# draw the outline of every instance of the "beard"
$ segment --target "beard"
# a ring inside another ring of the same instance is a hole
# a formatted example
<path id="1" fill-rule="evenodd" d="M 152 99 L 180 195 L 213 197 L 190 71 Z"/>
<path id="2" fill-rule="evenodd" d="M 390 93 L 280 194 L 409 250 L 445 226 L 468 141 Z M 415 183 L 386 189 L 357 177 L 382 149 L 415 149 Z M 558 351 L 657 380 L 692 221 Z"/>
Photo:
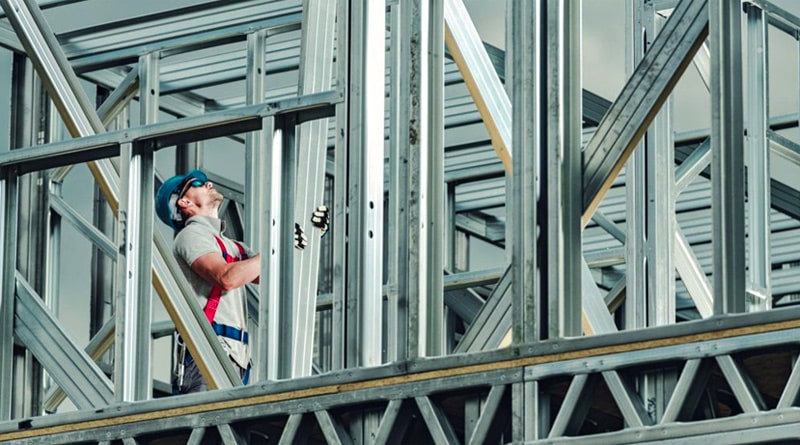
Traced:
<path id="1" fill-rule="evenodd" d="M 224 199 L 223 195 L 218 191 L 216 189 L 212 189 L 210 195 L 210 204 L 216 208 L 219 208 Z"/>

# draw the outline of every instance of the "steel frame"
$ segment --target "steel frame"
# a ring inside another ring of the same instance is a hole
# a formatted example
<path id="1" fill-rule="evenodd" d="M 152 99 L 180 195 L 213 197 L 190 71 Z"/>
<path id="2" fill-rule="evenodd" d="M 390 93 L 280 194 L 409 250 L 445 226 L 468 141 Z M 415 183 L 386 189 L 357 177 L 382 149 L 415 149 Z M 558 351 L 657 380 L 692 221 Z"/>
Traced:
<path id="1" fill-rule="evenodd" d="M 799 309 L 791 307 L 800 291 L 800 191 L 772 176 L 770 157 L 780 157 L 792 169 L 800 168 L 799 146 L 784 129 L 797 127 L 797 115 L 776 118 L 769 113 L 769 30 L 798 37 L 800 18 L 764 0 L 628 1 L 628 81 L 611 102 L 581 88 L 580 1 L 507 2 L 508 52 L 483 44 L 461 0 L 424 1 L 310 0 L 213 2 L 57 34 L 49 26 L 46 13 L 68 9 L 81 1 L 0 0 L 9 21 L 0 21 L 0 44 L 13 52 L 11 147 L 0 155 L 0 239 L 3 243 L 0 297 L 0 440 L 33 443 L 145 443 L 162 437 L 189 443 L 312 442 L 339 443 L 463 442 L 602 443 L 784 440 L 794 438 L 800 417 Z M 264 252 L 260 285 L 248 287 L 254 347 L 254 383 L 242 388 L 205 320 L 154 219 L 152 189 L 171 171 L 205 167 L 227 198 L 224 217 L 233 233 Z M 73 340 L 61 321 L 58 266 L 63 221 L 92 244 L 91 340 L 85 345 Z M 185 337 L 213 392 L 162 399 L 166 387 L 150 358 L 156 341 L 174 328 Z M 674 134 L 669 96 L 693 61 L 712 98 L 712 127 L 704 134 Z M 322 202 L 332 207 L 332 233 L 295 253 L 287 229 Z M 88 163 L 99 196 L 88 219 L 60 194 L 77 163 Z M 206 159 L 217 140 L 243 147 L 243 182 L 219 175 Z M 488 243 L 504 262 L 482 271 L 468 263 L 477 239 Z M 170 318 L 162 324 L 151 319 L 154 294 Z M 83 87 L 97 88 L 96 110 Z M 767 361 L 776 369 L 768 376 L 758 366 Z M 63 410 L 67 398 L 78 410 Z"/>

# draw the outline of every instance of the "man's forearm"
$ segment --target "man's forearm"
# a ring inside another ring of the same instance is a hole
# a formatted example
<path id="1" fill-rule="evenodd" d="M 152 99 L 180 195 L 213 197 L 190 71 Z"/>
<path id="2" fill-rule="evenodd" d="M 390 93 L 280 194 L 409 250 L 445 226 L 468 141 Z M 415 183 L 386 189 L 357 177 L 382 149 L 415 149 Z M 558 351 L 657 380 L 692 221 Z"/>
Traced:
<path id="1" fill-rule="evenodd" d="M 243 286 L 248 283 L 257 281 L 260 274 L 260 254 L 256 254 L 254 257 L 228 264 L 226 269 L 218 281 L 220 286 L 225 291 L 237 288 Z"/>

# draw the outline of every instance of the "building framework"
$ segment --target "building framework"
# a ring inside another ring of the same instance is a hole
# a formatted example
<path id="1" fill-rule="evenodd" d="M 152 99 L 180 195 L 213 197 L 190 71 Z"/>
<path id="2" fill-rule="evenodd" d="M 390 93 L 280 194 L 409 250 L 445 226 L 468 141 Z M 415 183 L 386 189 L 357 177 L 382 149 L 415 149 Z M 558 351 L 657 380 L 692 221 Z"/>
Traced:
<path id="1" fill-rule="evenodd" d="M 763 443 L 796 440 L 800 426 L 799 308 L 793 306 L 800 294 L 800 190 L 785 179 L 800 169 L 796 114 L 776 116 L 769 109 L 770 49 L 770 37 L 778 33 L 798 41 L 800 18 L 766 0 L 626 0 L 628 77 L 618 97 L 605 99 L 581 87 L 581 2 L 548 0 L 506 2 L 506 52 L 482 42 L 461 0 L 278 0 L 211 1 L 56 33 L 47 20 L 87 9 L 80 0 L 1 0 L 0 43 L 10 54 L 9 150 L 0 152 L 0 284 L 0 442 L 42 443 L 646 443 Z M 261 283 L 248 286 L 254 361 L 252 384 L 241 386 L 171 254 L 170 235 L 154 222 L 153 191 L 164 177 L 199 166 L 227 197 L 223 214 L 231 233 L 262 252 Z M 710 99 L 711 127 L 706 132 L 675 133 L 670 95 L 688 69 L 699 73 Z M 174 330 L 182 333 L 212 392 L 170 398 L 162 350 Z M 92 245 L 85 261 L 92 278 L 83 299 L 64 294 L 64 241 L 73 231 Z M 291 249 L 291 226 L 323 202 L 332 207 L 332 229 L 301 253 Z M 63 192 L 87 165 L 93 183 L 81 196 L 91 204 L 87 218 Z M 88 318 L 89 341 L 76 341 L 66 326 L 80 301 Z M 493 267 L 471 265 L 477 254 L 500 258 Z M 242 166 L 243 177 L 232 179 L 220 159 Z"/>

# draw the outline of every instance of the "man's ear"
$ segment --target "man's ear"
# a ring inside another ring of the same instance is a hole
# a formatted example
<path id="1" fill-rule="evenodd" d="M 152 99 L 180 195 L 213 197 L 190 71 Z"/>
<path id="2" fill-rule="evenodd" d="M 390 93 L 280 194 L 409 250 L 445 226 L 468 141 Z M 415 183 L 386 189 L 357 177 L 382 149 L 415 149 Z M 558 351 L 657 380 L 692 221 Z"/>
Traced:
<path id="1" fill-rule="evenodd" d="M 187 199 L 184 196 L 176 201 L 176 205 L 179 211 L 184 210 L 190 206 L 191 205 L 191 201 Z"/>

